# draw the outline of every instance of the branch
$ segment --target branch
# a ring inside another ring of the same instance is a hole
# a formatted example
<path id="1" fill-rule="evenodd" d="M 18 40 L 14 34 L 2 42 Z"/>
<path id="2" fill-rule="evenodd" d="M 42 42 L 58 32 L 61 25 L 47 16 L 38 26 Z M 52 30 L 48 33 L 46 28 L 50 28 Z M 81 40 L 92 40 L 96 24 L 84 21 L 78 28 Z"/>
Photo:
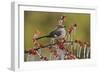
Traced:
<path id="1" fill-rule="evenodd" d="M 56 43 L 44 45 L 45 46 L 41 46 L 37 48 L 32 48 L 37 51 L 38 50 L 42 48 L 50 47 L 57 44 L 59 42 L 56 42 Z M 67 41 L 64 43 L 74 43 L 76 41 Z M 25 50 L 24 53 L 28 53 L 30 52 Z"/>

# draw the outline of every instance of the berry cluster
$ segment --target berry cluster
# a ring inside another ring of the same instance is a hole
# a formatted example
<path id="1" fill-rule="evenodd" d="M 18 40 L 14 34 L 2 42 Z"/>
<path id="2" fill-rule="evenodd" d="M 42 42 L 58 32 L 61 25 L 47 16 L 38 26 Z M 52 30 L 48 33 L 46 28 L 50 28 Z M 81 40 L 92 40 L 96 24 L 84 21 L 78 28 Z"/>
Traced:
<path id="1" fill-rule="evenodd" d="M 71 26 L 66 30 L 68 33 L 65 38 L 59 39 L 53 39 L 53 42 L 49 42 L 49 44 L 45 45 L 40 44 L 38 40 L 35 39 L 38 38 L 40 36 L 40 32 L 39 31 L 35 31 L 37 32 L 33 34 L 33 36 L 32 40 L 34 48 L 31 48 L 27 51 L 25 51 L 25 54 L 28 53 L 28 55 L 32 55 L 34 57 L 39 57 L 38 61 L 39 60 L 45 61 L 52 60 L 64 60 L 79 59 L 83 59 L 90 58 L 90 44 L 87 42 L 81 42 L 83 41 L 73 39 L 72 36 L 69 35 L 75 34 L 74 33 L 77 26 L 76 24 L 75 24 Z M 46 50 L 47 48 L 49 53 L 48 56 L 43 54 L 42 53 L 43 49 L 44 50 L 48 51 Z"/>

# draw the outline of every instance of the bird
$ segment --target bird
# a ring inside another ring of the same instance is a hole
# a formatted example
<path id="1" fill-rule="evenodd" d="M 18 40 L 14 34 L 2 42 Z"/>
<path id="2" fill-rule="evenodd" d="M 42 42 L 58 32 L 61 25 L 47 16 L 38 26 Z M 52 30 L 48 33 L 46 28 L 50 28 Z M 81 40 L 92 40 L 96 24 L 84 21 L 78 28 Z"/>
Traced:
<path id="1" fill-rule="evenodd" d="M 44 37 L 49 38 L 53 38 L 60 39 L 65 37 L 66 36 L 66 32 L 65 27 L 63 23 L 65 19 L 66 16 L 61 16 L 59 20 L 56 28 L 54 29 L 56 30 L 54 30 L 47 35 L 46 35 L 36 38 L 36 40 L 38 40 L 42 38 L 46 38 Z"/>

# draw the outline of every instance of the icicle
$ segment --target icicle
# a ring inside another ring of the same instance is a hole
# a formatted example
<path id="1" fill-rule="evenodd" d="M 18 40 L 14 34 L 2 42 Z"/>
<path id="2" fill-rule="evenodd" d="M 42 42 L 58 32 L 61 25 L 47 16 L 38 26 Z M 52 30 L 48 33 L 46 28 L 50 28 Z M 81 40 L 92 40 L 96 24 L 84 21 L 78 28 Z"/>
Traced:
<path id="1" fill-rule="evenodd" d="M 49 59 L 52 60 L 52 53 L 49 54 Z"/>
<path id="2" fill-rule="evenodd" d="M 81 52 L 82 46 L 80 46 L 78 55 L 79 59 L 81 56 Z"/>
<path id="3" fill-rule="evenodd" d="M 87 46 L 84 42 L 84 46 L 83 51 L 84 49 L 83 54 L 85 56 L 83 56 L 85 60 L 86 56 L 86 48 Z"/>
<path id="4" fill-rule="evenodd" d="M 90 50 L 89 46 L 87 49 L 86 58 L 89 58 Z"/>
<path id="5" fill-rule="evenodd" d="M 79 53 L 80 47 L 78 43 L 77 48 L 77 58 L 79 58 Z"/>

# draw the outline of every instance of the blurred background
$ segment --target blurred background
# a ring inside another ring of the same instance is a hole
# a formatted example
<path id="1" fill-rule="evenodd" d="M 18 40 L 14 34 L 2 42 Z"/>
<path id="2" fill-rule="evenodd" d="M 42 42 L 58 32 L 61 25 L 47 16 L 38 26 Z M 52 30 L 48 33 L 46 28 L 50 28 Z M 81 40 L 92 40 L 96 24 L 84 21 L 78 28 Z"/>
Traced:
<path id="1" fill-rule="evenodd" d="M 65 19 L 64 26 L 65 24 L 67 29 L 69 27 L 73 24 L 77 24 L 77 29 L 76 29 L 74 38 L 82 41 L 83 42 L 89 42 L 90 44 L 90 14 L 84 13 L 67 13 L 51 12 L 44 12 L 28 11 L 24 11 L 24 49 L 27 50 L 28 50 L 28 49 L 33 47 L 32 39 L 33 33 L 34 33 L 38 30 L 39 32 L 40 30 L 41 36 L 46 35 L 53 30 L 54 30 L 54 29 L 58 23 L 58 21 L 61 15 L 65 15 L 66 17 L 66 21 Z M 51 39 L 42 39 L 38 41 L 43 44 L 47 44 L 50 40 Z M 43 53 L 43 55 L 47 55 L 48 52 L 44 50 L 42 51 Z"/>

